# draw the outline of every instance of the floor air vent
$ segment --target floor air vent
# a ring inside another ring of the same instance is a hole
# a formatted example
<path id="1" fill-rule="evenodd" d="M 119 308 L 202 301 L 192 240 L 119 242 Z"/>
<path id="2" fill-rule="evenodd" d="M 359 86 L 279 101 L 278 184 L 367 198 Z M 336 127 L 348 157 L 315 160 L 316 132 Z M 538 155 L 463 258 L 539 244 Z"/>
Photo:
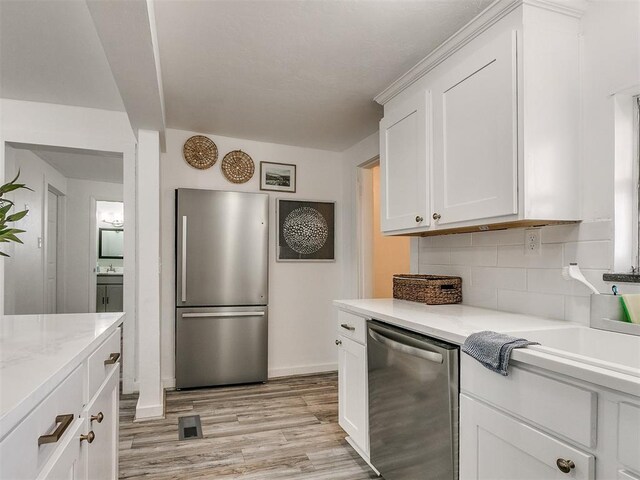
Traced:
<path id="1" fill-rule="evenodd" d="M 179 434 L 179 440 L 186 440 L 197 439 L 202 438 L 202 433 L 201 420 L 199 415 L 193 415 L 191 416 L 183 416 L 178 418 Z"/>

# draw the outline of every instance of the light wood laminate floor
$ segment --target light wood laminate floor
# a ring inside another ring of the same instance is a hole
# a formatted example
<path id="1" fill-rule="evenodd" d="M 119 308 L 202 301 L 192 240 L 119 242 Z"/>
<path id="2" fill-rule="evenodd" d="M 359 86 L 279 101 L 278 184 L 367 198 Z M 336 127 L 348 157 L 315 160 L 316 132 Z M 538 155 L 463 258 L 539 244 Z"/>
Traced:
<path id="1" fill-rule="evenodd" d="M 248 479 L 354 480 L 379 478 L 344 440 L 345 434 L 338 424 L 337 374 L 328 374 L 291 377 L 273 380 L 265 384 L 168 392 L 166 398 L 166 419 L 137 423 L 133 422 L 137 395 L 125 395 L 121 397 L 120 423 L 120 478 L 171 479 Z M 201 415 L 203 438 L 178 441 L 178 416 L 195 414 Z"/>

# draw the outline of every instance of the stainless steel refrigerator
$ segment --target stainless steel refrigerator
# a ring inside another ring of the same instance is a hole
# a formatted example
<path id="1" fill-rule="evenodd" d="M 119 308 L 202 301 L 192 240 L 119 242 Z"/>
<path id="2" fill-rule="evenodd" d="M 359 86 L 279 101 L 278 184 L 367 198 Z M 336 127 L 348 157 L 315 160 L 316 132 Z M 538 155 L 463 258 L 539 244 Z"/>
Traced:
<path id="1" fill-rule="evenodd" d="M 267 194 L 214 191 L 193 189 L 176 189 L 176 388 L 185 388 L 267 381 L 268 288 L 268 198 Z"/>

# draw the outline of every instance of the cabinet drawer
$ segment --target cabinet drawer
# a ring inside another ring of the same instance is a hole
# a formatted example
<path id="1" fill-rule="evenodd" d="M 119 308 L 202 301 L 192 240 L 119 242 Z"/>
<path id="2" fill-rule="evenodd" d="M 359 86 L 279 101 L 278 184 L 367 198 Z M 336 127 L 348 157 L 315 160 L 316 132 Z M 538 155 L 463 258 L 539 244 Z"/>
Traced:
<path id="1" fill-rule="evenodd" d="M 86 377 L 86 367 L 82 365 L 75 370 L 20 423 L 0 444 L 0 478 L 16 480 L 35 478 L 47 461 L 64 444 L 73 433 L 83 405 L 83 383 Z M 53 433 L 58 428 L 64 424 L 68 425 L 56 442 L 39 444 L 39 437 Z M 63 422 L 56 422 L 56 416 L 73 415 L 72 420 Z"/>
<path id="2" fill-rule="evenodd" d="M 626 467 L 640 473 L 640 405 L 624 402 L 619 404 L 618 425 L 618 460 Z"/>
<path id="3" fill-rule="evenodd" d="M 588 454 L 507 415 L 465 395 L 460 395 L 460 480 L 493 480 L 497 479 L 524 480 L 538 479 L 559 480 L 566 478 L 577 480 L 593 480 L 595 473 L 595 459 L 593 455 Z M 571 465 L 569 472 L 563 474 L 561 462 Z"/>
<path id="4" fill-rule="evenodd" d="M 119 327 L 94 353 L 89 356 L 88 363 L 88 373 L 89 377 L 88 384 L 88 398 L 90 401 L 109 374 L 114 369 L 118 369 L 120 362 L 120 340 L 121 330 Z"/>
<path id="5" fill-rule="evenodd" d="M 357 342 L 362 344 L 366 344 L 366 318 L 358 316 L 342 310 L 338 310 L 338 328 L 339 334 L 352 339 Z"/>
<path id="6" fill-rule="evenodd" d="M 595 447 L 596 439 L 597 409 L 597 394 L 592 391 L 569 384 L 526 370 L 511 366 L 509 368 L 509 376 L 504 377 L 487 369 L 474 359 L 465 354 L 461 354 L 461 390 L 537 425 L 577 442 L 587 447 Z"/>

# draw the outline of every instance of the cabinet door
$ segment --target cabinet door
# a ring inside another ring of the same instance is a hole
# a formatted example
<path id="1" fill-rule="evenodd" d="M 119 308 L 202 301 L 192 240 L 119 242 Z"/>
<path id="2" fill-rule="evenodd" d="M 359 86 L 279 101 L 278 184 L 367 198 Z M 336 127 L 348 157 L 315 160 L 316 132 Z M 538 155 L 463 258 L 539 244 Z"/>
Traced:
<path id="1" fill-rule="evenodd" d="M 123 285 L 106 285 L 106 302 L 105 312 L 123 312 Z"/>
<path id="2" fill-rule="evenodd" d="M 106 304 L 106 285 L 97 285 L 96 296 L 96 312 L 105 312 Z"/>
<path id="3" fill-rule="evenodd" d="M 366 347 L 344 336 L 340 336 L 338 370 L 339 374 L 339 424 L 347 432 L 351 438 L 365 454 L 369 456 L 368 425 L 368 417 L 366 351 Z"/>
<path id="4" fill-rule="evenodd" d="M 593 456 L 583 452 L 465 395 L 460 395 L 460 480 L 525 480 L 544 479 L 548 480 L 569 478 L 584 480 L 593 480 L 595 469 Z M 569 475 L 561 471 L 557 464 L 558 460 L 571 461 L 574 465 Z"/>
<path id="5" fill-rule="evenodd" d="M 78 418 L 70 428 L 71 429 L 65 441 L 56 451 L 52 457 L 43 468 L 37 478 L 37 480 L 83 480 L 87 479 L 83 466 L 83 457 L 82 455 L 84 446 L 80 439 L 80 435 L 86 432 L 86 423 L 83 418 Z"/>
<path id="6" fill-rule="evenodd" d="M 91 430 L 95 435 L 94 441 L 87 447 L 86 478 L 104 480 L 117 480 L 118 467 L 118 403 L 119 369 L 115 368 L 109 375 L 83 413 L 87 420 Z"/>
<path id="7" fill-rule="evenodd" d="M 381 228 L 384 233 L 408 229 L 419 230 L 429 225 L 429 218 L 428 143 L 430 138 L 427 115 L 430 92 L 423 92 L 392 108 L 380 122 L 380 156 L 381 172 L 380 191 Z"/>
<path id="8" fill-rule="evenodd" d="M 434 155 L 433 159 L 434 217 L 439 225 L 513 214 L 517 214 L 517 161 L 518 157 L 516 32 L 507 32 L 445 72 L 434 84 Z"/>

